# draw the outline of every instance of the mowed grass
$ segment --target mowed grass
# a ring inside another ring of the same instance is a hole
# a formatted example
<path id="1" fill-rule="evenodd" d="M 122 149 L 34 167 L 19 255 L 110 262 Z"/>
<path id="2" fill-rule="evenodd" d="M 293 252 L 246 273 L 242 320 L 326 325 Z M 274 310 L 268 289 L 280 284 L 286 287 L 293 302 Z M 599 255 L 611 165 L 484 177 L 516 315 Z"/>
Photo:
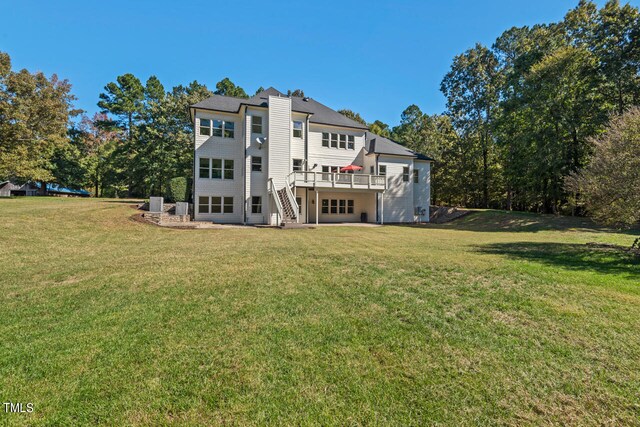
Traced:
<path id="1" fill-rule="evenodd" d="M 0 201 L 0 402 L 33 402 L 35 410 L 32 414 L 6 414 L 0 406 L 0 425 L 487 425 L 640 425 L 640 264 L 627 254 L 591 249 L 584 244 L 592 241 L 630 245 L 635 235 L 598 228 L 585 220 L 513 213 L 480 212 L 453 223 L 437 226 L 329 227 L 307 230 L 239 229 L 219 230 L 172 230 L 132 221 L 133 209 L 121 201 L 26 198 Z"/>

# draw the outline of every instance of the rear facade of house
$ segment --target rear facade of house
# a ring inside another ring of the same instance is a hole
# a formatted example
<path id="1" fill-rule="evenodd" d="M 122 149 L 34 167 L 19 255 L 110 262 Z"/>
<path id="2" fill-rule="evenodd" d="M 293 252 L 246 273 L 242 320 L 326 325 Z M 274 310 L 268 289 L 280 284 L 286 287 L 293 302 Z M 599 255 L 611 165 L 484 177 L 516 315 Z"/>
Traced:
<path id="1" fill-rule="evenodd" d="M 310 223 L 353 222 L 387 223 L 428 222 L 430 193 L 430 158 L 413 152 L 390 140 L 370 133 L 366 126 L 352 120 L 310 98 L 286 96 L 272 87 L 248 99 L 216 95 L 190 107 L 195 131 L 194 181 L 193 192 L 195 220 L 230 223 L 278 225 L 285 222 Z"/>

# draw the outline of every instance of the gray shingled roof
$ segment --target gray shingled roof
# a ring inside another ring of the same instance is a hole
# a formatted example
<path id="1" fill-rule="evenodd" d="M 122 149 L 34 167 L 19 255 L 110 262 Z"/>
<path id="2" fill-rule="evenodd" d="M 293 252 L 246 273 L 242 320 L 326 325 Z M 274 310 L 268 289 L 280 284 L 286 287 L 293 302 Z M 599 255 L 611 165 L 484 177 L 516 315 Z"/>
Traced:
<path id="1" fill-rule="evenodd" d="M 311 114 L 309 121 L 312 123 L 323 124 L 361 129 L 368 129 L 365 125 L 352 120 L 332 109 L 308 97 L 291 97 L 292 111 Z M 272 87 L 266 90 L 257 94 L 250 98 L 246 99 L 219 95 L 215 95 L 191 106 L 193 108 L 198 108 L 226 112 L 238 113 L 242 105 L 257 106 L 268 107 L 268 96 L 287 96 Z"/>
<path id="2" fill-rule="evenodd" d="M 366 141 L 365 148 L 368 153 L 379 154 L 384 154 L 402 156 L 411 157 L 416 159 L 429 161 L 434 160 L 427 156 L 413 151 L 387 138 L 368 132 L 366 134 Z"/>

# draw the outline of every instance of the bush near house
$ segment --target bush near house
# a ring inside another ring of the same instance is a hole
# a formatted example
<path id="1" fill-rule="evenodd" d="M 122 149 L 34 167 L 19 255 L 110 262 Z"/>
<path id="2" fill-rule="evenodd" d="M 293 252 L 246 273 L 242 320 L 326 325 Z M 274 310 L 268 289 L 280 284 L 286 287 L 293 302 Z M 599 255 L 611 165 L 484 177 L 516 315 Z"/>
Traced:
<path id="1" fill-rule="evenodd" d="M 170 180 L 168 186 L 168 191 L 165 197 L 167 201 L 174 202 L 184 202 L 188 201 L 189 197 L 189 187 L 187 178 L 183 177 L 177 177 Z"/>

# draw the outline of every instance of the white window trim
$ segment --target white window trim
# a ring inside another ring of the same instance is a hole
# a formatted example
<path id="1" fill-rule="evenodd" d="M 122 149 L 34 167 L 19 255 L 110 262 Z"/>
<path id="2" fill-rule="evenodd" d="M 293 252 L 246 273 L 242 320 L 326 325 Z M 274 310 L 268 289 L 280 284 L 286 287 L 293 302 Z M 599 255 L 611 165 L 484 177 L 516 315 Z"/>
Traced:
<path id="1" fill-rule="evenodd" d="M 258 115 L 253 115 L 255 116 L 251 116 L 251 133 L 253 134 L 257 134 L 262 135 L 264 130 L 263 125 L 263 117 Z M 260 127 L 260 131 L 258 132 L 254 131 L 254 126 L 258 126 Z M 260 124 L 254 123 L 254 119 L 259 119 L 258 118 L 260 119 Z"/>
<path id="2" fill-rule="evenodd" d="M 211 119 L 211 136 L 214 137 L 218 138 L 234 140 L 235 138 L 236 132 L 235 121 L 231 120 L 217 119 Z M 225 134 L 227 130 L 227 123 L 233 123 L 233 135 L 234 136 L 230 137 L 225 136 Z M 216 122 L 217 121 L 221 123 L 220 131 L 221 129 L 221 135 L 214 135 L 214 130 L 218 129 L 214 127 L 214 122 Z"/>
<path id="3" fill-rule="evenodd" d="M 293 121 L 292 130 L 292 136 L 297 139 L 303 139 L 304 137 L 304 123 L 301 121 Z M 299 123 L 300 125 L 300 130 L 299 128 L 300 134 L 300 136 L 296 136 L 295 134 L 297 129 L 295 127 L 296 123 Z"/>

